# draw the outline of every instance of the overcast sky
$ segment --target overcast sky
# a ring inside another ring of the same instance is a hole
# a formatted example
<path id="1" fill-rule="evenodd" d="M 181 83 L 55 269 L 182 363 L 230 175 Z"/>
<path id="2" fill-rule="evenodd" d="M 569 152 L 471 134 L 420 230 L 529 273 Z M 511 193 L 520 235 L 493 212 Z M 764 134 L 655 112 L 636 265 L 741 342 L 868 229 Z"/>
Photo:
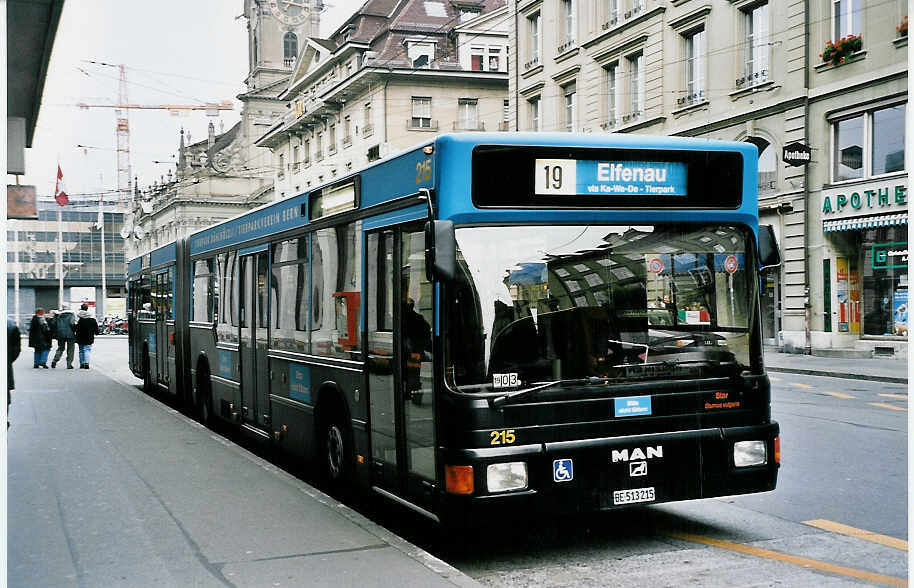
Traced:
<path id="1" fill-rule="evenodd" d="M 202 110 L 175 117 L 164 110 L 130 110 L 131 166 L 143 188 L 174 167 L 181 127 L 190 132 L 194 141 L 206 138 L 208 121 L 214 121 L 217 132 L 229 129 L 240 117 L 240 103 L 234 97 L 243 91 L 248 66 L 246 20 L 242 17 L 244 0 L 158 0 L 154 2 L 131 0 L 66 0 L 55 40 L 32 149 L 26 149 L 26 174 L 19 178 L 20 183 L 36 185 L 39 196 L 53 196 L 57 164 L 59 160 L 68 192 L 77 200 L 80 194 L 115 190 L 117 179 L 115 109 L 79 109 L 77 103 L 114 104 L 118 99 L 119 69 L 97 63 L 127 65 L 129 103 L 143 104 L 194 104 L 232 100 L 235 110 L 221 111 L 219 118 L 208 118 Z M 327 36 L 361 5 L 363 0 L 336 0 L 321 15 L 321 36 Z M 8 176 L 8 183 L 16 183 L 15 176 Z"/>

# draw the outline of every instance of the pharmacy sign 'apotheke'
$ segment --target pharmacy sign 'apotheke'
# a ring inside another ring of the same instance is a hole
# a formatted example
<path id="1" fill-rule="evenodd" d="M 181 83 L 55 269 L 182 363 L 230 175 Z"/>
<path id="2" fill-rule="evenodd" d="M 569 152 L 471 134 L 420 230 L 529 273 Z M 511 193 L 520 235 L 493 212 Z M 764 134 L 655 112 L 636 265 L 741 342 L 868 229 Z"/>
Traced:
<path id="1" fill-rule="evenodd" d="M 800 166 L 807 165 L 811 160 L 811 148 L 799 142 L 795 142 L 783 147 L 782 152 L 782 161 L 792 166 Z"/>
<path id="2" fill-rule="evenodd" d="M 821 209 L 823 220 L 834 220 L 876 214 L 899 213 L 907 211 L 907 177 L 903 176 L 886 180 L 855 183 L 822 190 L 822 202 Z"/>

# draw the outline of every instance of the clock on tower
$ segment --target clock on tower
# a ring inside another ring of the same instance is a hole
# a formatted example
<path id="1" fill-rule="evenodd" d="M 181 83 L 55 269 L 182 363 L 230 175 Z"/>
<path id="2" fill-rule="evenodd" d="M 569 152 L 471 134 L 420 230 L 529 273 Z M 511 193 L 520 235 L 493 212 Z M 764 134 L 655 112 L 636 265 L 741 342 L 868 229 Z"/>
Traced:
<path id="1" fill-rule="evenodd" d="M 309 2 L 306 0 L 269 0 L 269 5 L 271 12 L 276 19 L 285 24 L 291 26 L 296 26 L 302 24 L 308 18 L 309 12 Z"/>

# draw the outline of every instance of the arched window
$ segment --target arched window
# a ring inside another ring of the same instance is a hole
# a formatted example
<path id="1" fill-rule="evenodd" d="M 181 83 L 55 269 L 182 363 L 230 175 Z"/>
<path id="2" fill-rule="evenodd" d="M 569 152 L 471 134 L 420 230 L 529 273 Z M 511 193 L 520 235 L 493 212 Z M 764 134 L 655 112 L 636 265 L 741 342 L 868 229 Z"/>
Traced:
<path id="1" fill-rule="evenodd" d="M 776 191 L 777 187 L 777 158 L 774 147 L 765 138 L 758 136 L 749 136 L 744 140 L 757 146 L 759 152 L 758 171 L 758 192 L 762 194 Z"/>
<path id="2" fill-rule="evenodd" d="M 288 65 L 293 64 L 297 58 L 298 54 L 298 42 L 297 35 L 292 32 L 286 32 L 283 38 L 284 56 L 284 62 Z"/>

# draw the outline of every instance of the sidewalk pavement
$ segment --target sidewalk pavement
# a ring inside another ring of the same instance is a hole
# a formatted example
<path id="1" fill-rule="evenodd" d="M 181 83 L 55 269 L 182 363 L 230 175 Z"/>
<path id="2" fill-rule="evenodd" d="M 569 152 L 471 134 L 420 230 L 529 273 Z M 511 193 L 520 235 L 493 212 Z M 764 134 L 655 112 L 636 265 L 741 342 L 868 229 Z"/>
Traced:
<path id="1" fill-rule="evenodd" d="M 908 384 L 908 362 L 900 359 L 870 358 L 856 359 L 823 357 L 798 354 L 782 353 L 767 348 L 764 355 L 765 367 L 770 372 L 782 372 L 887 382 Z"/>
<path id="2" fill-rule="evenodd" d="M 15 367 L 17 389 L 13 392 L 8 443 L 8 529 L 7 580 L 9 586 L 154 586 L 158 587 L 343 586 L 479 586 L 473 579 L 317 490 L 130 386 L 105 376 L 97 360 L 92 370 L 32 370 L 32 353 L 23 353 Z"/>

